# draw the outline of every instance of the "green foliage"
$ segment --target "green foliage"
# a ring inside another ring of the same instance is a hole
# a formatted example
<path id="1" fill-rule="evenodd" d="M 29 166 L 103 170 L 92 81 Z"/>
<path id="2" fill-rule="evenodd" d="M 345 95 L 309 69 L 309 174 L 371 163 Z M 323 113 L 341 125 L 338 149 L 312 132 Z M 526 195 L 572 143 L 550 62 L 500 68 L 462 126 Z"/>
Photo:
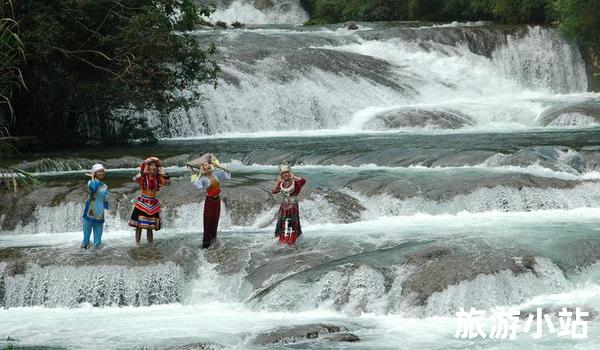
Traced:
<path id="1" fill-rule="evenodd" d="M 549 0 L 495 0 L 491 2 L 492 6 L 492 12 L 495 18 L 499 19 L 506 23 L 544 23 L 548 17 L 546 14 L 546 6 Z"/>
<path id="2" fill-rule="evenodd" d="M 375 21 L 382 20 L 426 20 L 435 21 L 482 20 L 494 19 L 509 23 L 543 23 L 547 18 L 546 10 L 549 0 L 345 0 L 305 0 L 301 2 L 312 16 L 312 20 L 332 23 L 353 20 Z"/>
<path id="3" fill-rule="evenodd" d="M 19 28 L 17 22 L 13 19 L 12 6 L 12 1 L 3 1 L 0 5 L 0 159 L 6 159 L 10 154 L 14 154 L 17 151 L 11 142 L 12 140 L 8 131 L 7 127 L 14 123 L 14 112 L 11 99 L 14 92 L 18 92 L 21 88 L 25 87 L 19 65 L 23 61 L 24 57 L 23 44 L 19 36 Z M 19 187 L 29 188 L 38 184 L 37 180 L 31 175 L 13 167 L 7 165 L 0 161 L 0 187 L 5 187 L 16 192 Z M 2 121 L 5 125 L 1 125 Z"/>
<path id="4" fill-rule="evenodd" d="M 14 122 L 14 112 L 11 101 L 12 96 L 14 92 L 25 86 L 19 66 L 24 58 L 23 44 L 18 34 L 18 24 L 12 17 L 12 1 L 3 1 L 0 5 L 0 128 L 4 118 L 4 127 L 8 126 Z"/>
<path id="5" fill-rule="evenodd" d="M 352 20 L 369 21 L 392 20 L 402 20 L 408 18 L 408 0 L 373 0 L 369 1 L 359 0 L 317 0 L 309 1 L 307 0 L 302 2 L 309 13 L 312 13 L 311 23 L 329 23 L 342 22 Z"/>
<path id="6" fill-rule="evenodd" d="M 596 0 L 303 0 L 302 3 L 312 16 L 307 24 L 313 24 L 343 22 L 352 20 L 357 21 L 418 20 L 443 21 L 491 20 L 512 24 L 541 24 L 558 23 L 560 30 L 570 37 L 588 46 L 600 46 L 600 1 Z"/>
<path id="7" fill-rule="evenodd" d="M 559 29 L 569 37 L 576 39 L 586 46 L 600 46 L 600 15 L 600 1 L 596 0 L 554 0 L 551 9 L 559 25 Z"/>
<path id="8" fill-rule="evenodd" d="M 197 92 L 183 94 L 179 91 L 187 86 L 203 83 L 215 84 L 219 68 L 214 59 L 216 48 L 212 45 L 204 48 L 200 46 L 198 38 L 188 31 L 203 22 L 200 16 L 209 14 L 208 10 L 196 6 L 194 0 L 49 0 L 41 2 L 34 0 L 19 0 L 14 6 L 15 16 L 19 22 L 27 60 L 21 71 L 30 91 L 18 95 L 14 102 L 17 118 L 13 134 L 60 138 L 71 143 L 92 141 L 119 142 L 133 138 L 155 140 L 156 132 L 148 129 L 138 112 L 151 110 L 163 116 L 178 108 L 188 108 L 201 100 Z"/>

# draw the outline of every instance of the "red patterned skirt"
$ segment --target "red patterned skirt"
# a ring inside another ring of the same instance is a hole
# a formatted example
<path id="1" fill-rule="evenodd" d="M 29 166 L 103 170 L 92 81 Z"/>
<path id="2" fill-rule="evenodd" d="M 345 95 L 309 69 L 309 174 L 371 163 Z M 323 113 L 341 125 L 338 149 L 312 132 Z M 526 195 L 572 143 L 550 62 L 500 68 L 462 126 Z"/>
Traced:
<path id="1" fill-rule="evenodd" d="M 298 203 L 282 203 L 278 212 L 278 218 L 275 230 L 275 236 L 281 244 L 293 245 L 296 241 L 298 237 L 302 234 L 299 215 L 299 210 Z"/>
<path id="2" fill-rule="evenodd" d="M 160 217 L 160 211 L 161 209 L 159 199 L 148 197 L 143 195 L 138 197 L 134 204 L 134 208 L 129 222 L 129 226 L 137 228 L 156 230 L 160 230 L 161 226 Z"/>

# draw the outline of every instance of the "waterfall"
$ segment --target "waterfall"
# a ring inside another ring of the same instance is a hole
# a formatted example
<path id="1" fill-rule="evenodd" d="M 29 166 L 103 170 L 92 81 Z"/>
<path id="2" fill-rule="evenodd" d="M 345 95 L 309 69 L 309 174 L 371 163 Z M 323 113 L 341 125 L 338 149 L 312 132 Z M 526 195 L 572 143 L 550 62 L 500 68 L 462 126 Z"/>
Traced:
<path id="1" fill-rule="evenodd" d="M 296 25 L 301 24 L 308 20 L 308 16 L 300 4 L 300 0 L 235 0 L 233 1 L 222 1 L 217 3 L 216 11 L 212 13 L 209 19 L 214 22 L 221 21 L 230 24 L 235 22 L 239 22 L 243 24 L 289 24 Z"/>
<path id="2" fill-rule="evenodd" d="M 504 129 L 537 127 L 536 117 L 547 107 L 546 99 L 556 102 L 557 93 L 579 93 L 585 90 L 587 83 L 584 64 L 577 47 L 567 42 L 551 29 L 540 27 L 522 28 L 514 33 L 475 27 L 434 27 L 400 28 L 367 28 L 357 31 L 329 28 L 223 31 L 211 37 L 220 44 L 223 72 L 217 89 L 199 88 L 205 97 L 199 106 L 184 112 L 175 112 L 168 116 L 170 128 L 162 130 L 163 137 L 185 137 L 216 134 L 266 132 L 292 133 L 296 130 L 343 130 L 354 132 L 369 130 L 437 128 Z M 442 120 L 449 114 L 453 116 L 450 125 Z M 383 116 L 387 122 L 383 127 L 378 120 Z M 455 123 L 456 116 L 465 122 Z M 159 121 L 149 121 L 153 125 Z"/>
<path id="3" fill-rule="evenodd" d="M 587 79 L 584 62 L 577 47 L 566 42 L 555 31 L 534 26 L 525 37 L 519 38 L 509 35 L 507 45 L 494 52 L 493 61 L 500 66 L 504 73 L 524 86 L 535 89 L 548 89 L 552 91 L 561 93 L 584 92 L 587 88 Z"/>
<path id="4" fill-rule="evenodd" d="M 102 266 L 83 266 L 79 267 L 65 266 L 59 266 L 41 267 L 37 265 L 28 266 L 22 274 L 11 276 L 5 274 L 6 264 L 0 263 L 0 283 L 2 287 L 0 295 L 0 306 L 7 307 L 39 306 L 56 307 L 76 307 L 83 303 L 99 306 L 147 306 L 155 304 L 174 303 L 182 300 L 182 296 L 184 276 L 182 269 L 173 263 L 152 265 L 147 267 Z"/>

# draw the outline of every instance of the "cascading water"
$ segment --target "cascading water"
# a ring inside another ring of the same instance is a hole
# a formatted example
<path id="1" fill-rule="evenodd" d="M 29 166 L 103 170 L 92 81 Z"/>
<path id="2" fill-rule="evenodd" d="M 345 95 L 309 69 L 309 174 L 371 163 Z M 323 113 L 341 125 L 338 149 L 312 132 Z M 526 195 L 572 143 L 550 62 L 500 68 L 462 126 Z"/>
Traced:
<path id="1" fill-rule="evenodd" d="M 170 117 L 159 145 L 80 150 L 74 155 L 48 152 L 40 159 L 24 159 L 16 165 L 37 175 L 45 184 L 27 193 L 2 193 L 0 204 L 0 338 L 19 339 L 24 346 L 58 346 L 76 349 L 202 348 L 206 349 L 331 348 L 508 349 L 592 349 L 600 346 L 596 316 L 589 319 L 588 339 L 580 340 L 548 334 L 538 340 L 520 330 L 516 340 L 455 338 L 457 310 L 474 308 L 490 312 L 510 308 L 521 310 L 523 319 L 539 307 L 546 312 L 579 306 L 595 316 L 600 310 L 600 241 L 598 237 L 600 198 L 600 138 L 597 94 L 587 93 L 585 68 L 578 49 L 547 27 L 500 28 L 484 22 L 427 26 L 411 23 L 359 23 L 356 32 L 339 26 L 301 27 L 307 16 L 296 1 L 219 1 L 211 21 L 244 22 L 246 29 L 200 31 L 219 46 L 223 70 L 218 90 L 199 88 L 205 97 L 200 106 Z M 142 159 L 150 155 L 161 157 L 173 183 L 160 189 L 162 230 L 154 232 L 155 244 L 134 245 L 133 230 L 127 224 L 138 190 L 131 180 Z M 210 150 L 233 172 L 233 179 L 223 183 L 219 242 L 211 249 L 201 250 L 204 194 L 191 185 L 184 163 Z M 295 247 L 279 246 L 272 237 L 279 198 L 270 193 L 279 163 L 291 162 L 295 173 L 309 179 L 299 201 L 303 234 Z M 80 250 L 82 212 L 87 171 L 96 161 L 105 164 L 110 194 L 101 250 Z M 163 125 L 151 114 L 146 114 L 150 125 Z M 342 343 L 353 336 L 360 338 L 356 346 Z M 549 319 L 560 326 L 556 314 Z"/>
<path id="2" fill-rule="evenodd" d="M 300 4 L 300 0 L 235 0 L 231 1 L 221 1 L 216 3 L 216 11 L 210 15 L 210 21 L 221 21 L 230 24 L 236 22 L 244 24 L 268 24 L 266 23 L 299 25 L 308 20 L 308 16 Z"/>
<path id="3" fill-rule="evenodd" d="M 428 126 L 438 129 L 466 128 L 470 129 L 525 128 L 541 126 L 535 118 L 548 106 L 585 99 L 585 94 L 580 97 L 556 95 L 582 93 L 587 86 L 584 63 L 578 50 L 552 30 L 540 27 L 522 28 L 511 33 L 493 27 L 418 27 L 381 28 L 376 23 L 357 31 L 324 27 L 319 30 L 289 29 L 218 31 L 210 34 L 211 39 L 220 43 L 223 59 L 223 73 L 219 89 L 201 89 L 207 98 L 198 108 L 170 116 L 170 129 L 163 132 L 163 136 L 174 137 L 271 131 L 275 133 L 303 129 L 328 129 L 358 132 L 373 129 L 379 114 L 388 113 L 387 122 L 376 129 L 418 129 Z M 459 115 L 469 121 L 436 124 L 445 111 Z"/>

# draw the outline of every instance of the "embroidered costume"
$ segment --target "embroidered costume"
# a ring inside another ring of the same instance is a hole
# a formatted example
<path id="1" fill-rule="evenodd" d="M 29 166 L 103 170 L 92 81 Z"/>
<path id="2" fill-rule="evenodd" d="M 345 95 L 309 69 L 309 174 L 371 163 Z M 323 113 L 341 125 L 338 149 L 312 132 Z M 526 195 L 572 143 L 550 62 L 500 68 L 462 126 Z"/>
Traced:
<path id="1" fill-rule="evenodd" d="M 214 241 L 216 239 L 221 207 L 220 195 L 221 191 L 220 186 L 220 181 L 230 180 L 231 176 L 229 172 L 222 170 L 215 170 L 212 177 L 204 176 L 199 176 L 196 174 L 191 175 L 191 180 L 197 189 L 206 189 L 206 196 L 204 204 L 203 221 L 203 248 L 208 248 Z"/>
<path id="2" fill-rule="evenodd" d="M 164 175 L 160 174 L 156 175 L 145 173 L 149 161 L 146 161 L 141 164 L 139 173 L 133 177 L 133 181 L 137 183 L 141 189 L 141 195 L 134 201 L 134 208 L 129 222 L 129 226 L 138 228 L 154 230 L 160 230 L 161 226 L 160 217 L 161 206 L 159 200 L 155 197 L 159 191 L 161 186 L 165 185 L 166 179 Z M 150 158 L 151 162 L 155 162 L 159 170 L 160 168 L 160 161 L 156 158 Z"/>
<path id="3" fill-rule="evenodd" d="M 278 213 L 278 218 L 275 230 L 275 237 L 278 238 L 280 243 L 292 245 L 296 242 L 297 238 L 302 234 L 299 215 L 298 196 L 302 188 L 306 182 L 306 178 L 294 179 L 291 178 L 286 181 L 278 181 L 272 192 L 274 194 L 282 192 L 283 198 Z"/>

